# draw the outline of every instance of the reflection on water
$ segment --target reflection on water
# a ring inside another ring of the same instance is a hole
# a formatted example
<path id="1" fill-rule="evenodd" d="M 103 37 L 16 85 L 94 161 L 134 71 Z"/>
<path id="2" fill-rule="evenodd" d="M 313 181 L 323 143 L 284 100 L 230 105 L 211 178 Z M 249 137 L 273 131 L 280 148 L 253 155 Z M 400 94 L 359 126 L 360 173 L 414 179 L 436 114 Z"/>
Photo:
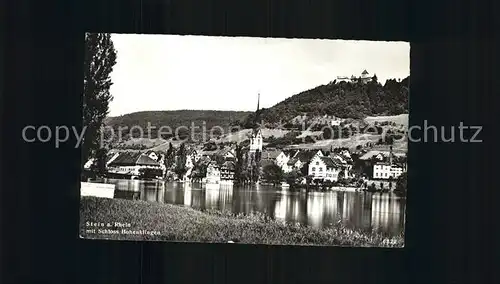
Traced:
<path id="1" fill-rule="evenodd" d="M 123 180 L 111 180 L 107 183 L 117 184 L 115 198 L 174 204 L 191 207 L 200 210 L 213 210 L 230 211 L 234 213 L 240 213 L 261 212 L 275 219 L 317 227 L 327 227 L 337 223 L 341 223 L 349 227 L 367 230 L 373 229 L 390 234 L 398 234 L 404 230 L 405 199 L 401 199 L 390 193 L 323 192 L 314 193 L 294 192 L 283 191 L 279 188 L 261 185 L 256 186 L 206 185 L 199 183 L 182 183 L 155 181 Z"/>

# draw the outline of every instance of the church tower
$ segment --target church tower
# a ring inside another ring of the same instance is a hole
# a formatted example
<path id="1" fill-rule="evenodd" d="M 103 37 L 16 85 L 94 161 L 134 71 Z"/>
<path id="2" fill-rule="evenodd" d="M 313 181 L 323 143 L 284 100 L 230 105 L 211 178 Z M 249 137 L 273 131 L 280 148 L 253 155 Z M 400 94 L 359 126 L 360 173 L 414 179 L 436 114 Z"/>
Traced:
<path id="1" fill-rule="evenodd" d="M 252 135 L 250 139 L 250 152 L 255 153 L 257 150 L 261 152 L 262 150 L 263 139 L 262 134 L 259 123 L 262 123 L 259 121 L 260 115 L 260 92 L 258 95 L 257 109 L 255 113 L 255 118 L 254 125 L 255 125 L 252 131 Z"/>

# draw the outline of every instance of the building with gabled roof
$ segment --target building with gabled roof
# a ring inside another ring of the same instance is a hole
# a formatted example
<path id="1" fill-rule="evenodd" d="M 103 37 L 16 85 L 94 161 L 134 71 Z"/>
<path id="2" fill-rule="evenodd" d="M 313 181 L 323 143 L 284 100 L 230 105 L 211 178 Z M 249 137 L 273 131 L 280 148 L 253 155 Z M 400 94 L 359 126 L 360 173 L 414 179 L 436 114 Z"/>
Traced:
<path id="1" fill-rule="evenodd" d="M 235 167 L 235 166 L 234 162 L 230 161 L 225 161 L 220 167 L 220 179 L 223 181 L 234 181 Z"/>
<path id="2" fill-rule="evenodd" d="M 308 169 L 308 175 L 312 177 L 313 180 L 329 181 L 333 182 L 338 181 L 339 178 L 346 178 L 348 169 L 346 165 L 343 165 L 340 161 L 328 156 L 314 156 L 309 164 Z"/>
<path id="3" fill-rule="evenodd" d="M 108 166 L 108 172 L 139 175 L 141 169 L 155 169 L 162 170 L 161 164 L 151 158 L 147 155 L 143 153 L 137 152 L 122 152 L 106 166 Z"/>

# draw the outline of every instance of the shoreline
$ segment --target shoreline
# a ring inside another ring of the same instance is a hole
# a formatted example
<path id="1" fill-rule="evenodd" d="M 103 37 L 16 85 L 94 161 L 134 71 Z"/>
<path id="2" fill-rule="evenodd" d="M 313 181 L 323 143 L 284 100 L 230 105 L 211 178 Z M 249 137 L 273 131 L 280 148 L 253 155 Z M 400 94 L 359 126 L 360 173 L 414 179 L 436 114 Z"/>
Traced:
<path id="1" fill-rule="evenodd" d="M 395 237 L 388 237 L 374 232 L 368 233 L 349 229 L 341 226 L 321 229 L 290 224 L 275 220 L 258 213 L 250 215 L 236 214 L 218 211 L 201 212 L 191 208 L 168 204 L 152 203 L 144 201 L 137 201 L 91 197 L 82 197 L 80 203 L 80 238 L 97 239 L 143 241 L 201 242 L 206 243 L 225 243 L 232 242 L 248 244 L 283 245 L 343 246 L 368 247 L 404 247 L 404 239 L 402 235 Z"/>

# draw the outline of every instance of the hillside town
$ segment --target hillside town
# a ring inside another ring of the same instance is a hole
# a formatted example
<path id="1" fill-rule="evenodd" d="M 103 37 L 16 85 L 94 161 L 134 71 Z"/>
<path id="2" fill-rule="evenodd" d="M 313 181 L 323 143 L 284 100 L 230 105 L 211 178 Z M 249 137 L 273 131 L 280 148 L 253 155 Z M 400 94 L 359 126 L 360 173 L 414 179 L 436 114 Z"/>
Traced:
<path id="1" fill-rule="evenodd" d="M 269 143 L 265 143 L 262 128 L 256 125 L 242 143 L 232 142 L 216 142 L 212 140 L 204 143 L 182 143 L 176 147 L 170 142 L 166 151 L 144 150 L 140 151 L 110 149 L 101 157 L 90 159 L 83 167 L 89 171 L 98 171 L 103 176 L 120 179 L 134 179 L 149 180 L 154 179 L 185 182 L 201 182 L 209 185 L 226 184 L 253 184 L 257 183 L 270 184 L 287 188 L 316 188 L 321 190 L 336 189 L 342 190 L 391 191 L 396 190 L 396 182 L 407 170 L 406 151 L 394 151 L 392 145 L 375 145 L 371 143 L 359 144 L 355 150 L 344 147 L 303 148 L 299 145 L 275 146 Z M 297 124 L 307 119 L 312 120 L 319 125 L 338 126 L 343 120 L 333 116 L 323 116 L 311 117 L 305 114 L 292 119 Z M 256 114 L 259 113 L 259 95 Z"/>
<path id="2" fill-rule="evenodd" d="M 409 96 L 409 43 L 393 42 L 162 35 L 139 35 L 87 33 L 85 37 L 85 71 L 83 99 L 83 124 L 86 128 L 81 137 L 80 238 L 115 240 L 258 244 L 381 247 L 403 247 L 406 215 Z"/>

